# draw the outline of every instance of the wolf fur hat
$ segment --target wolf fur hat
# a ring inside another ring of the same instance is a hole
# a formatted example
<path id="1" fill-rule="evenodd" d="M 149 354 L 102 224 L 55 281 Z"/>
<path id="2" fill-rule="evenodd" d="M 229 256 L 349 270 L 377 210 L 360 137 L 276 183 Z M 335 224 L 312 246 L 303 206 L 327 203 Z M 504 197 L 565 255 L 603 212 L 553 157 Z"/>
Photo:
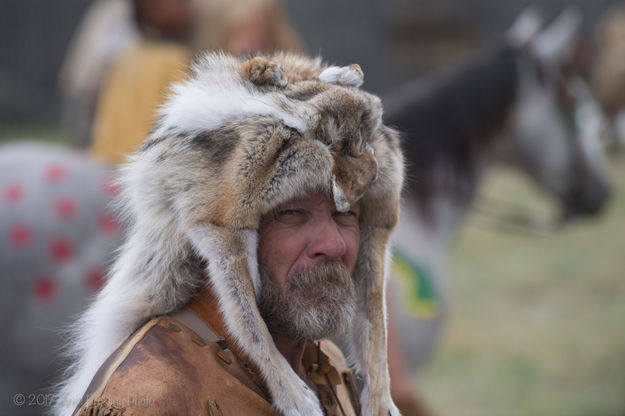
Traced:
<path id="1" fill-rule="evenodd" d="M 354 278 L 358 286 L 359 311 L 350 331 L 351 355 L 366 384 L 361 396 L 363 415 L 399 415 L 391 399 L 386 354 L 385 278 L 390 264 L 389 237 L 398 219 L 400 194 L 403 177 L 403 161 L 396 133 L 381 123 L 381 100 L 358 89 L 364 77 L 359 67 L 323 67 L 320 61 L 287 54 L 245 60 L 214 52 L 199 59 L 189 80 L 175 86 L 155 128 L 121 174 L 124 204 L 132 226 L 108 282 L 77 326 L 76 360 L 60 397 L 80 398 L 100 365 L 149 316 L 169 313 L 183 307 L 201 286 L 210 284 L 219 301 L 227 328 L 245 354 L 257 365 L 269 388 L 275 408 L 284 415 L 323 415 L 317 397 L 301 380 L 277 350 L 255 303 L 261 285 L 257 262 L 257 232 L 261 216 L 283 203 L 319 189 L 333 196 L 338 211 L 346 210 L 359 199 L 361 240 Z"/>

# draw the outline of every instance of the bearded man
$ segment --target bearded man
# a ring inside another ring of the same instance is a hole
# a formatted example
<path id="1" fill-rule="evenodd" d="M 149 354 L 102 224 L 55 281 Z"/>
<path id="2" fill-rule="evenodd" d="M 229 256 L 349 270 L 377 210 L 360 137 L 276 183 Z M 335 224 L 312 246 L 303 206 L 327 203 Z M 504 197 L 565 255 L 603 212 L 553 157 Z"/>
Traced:
<path id="1" fill-rule="evenodd" d="M 384 281 L 389 259 L 389 236 L 397 221 L 403 169 L 397 134 L 382 124 L 379 99 L 358 89 L 363 77 L 359 66 L 323 67 L 318 60 L 283 54 L 246 60 L 212 53 L 197 61 L 192 78 L 176 87 L 155 128 L 123 172 L 121 183 L 128 215 L 132 221 L 131 231 L 105 287 L 81 321 L 75 346 L 77 360 L 59 398 L 58 413 L 88 415 L 104 414 L 313 415 L 400 415 L 391 398 L 386 353 Z M 341 335 L 350 336 L 352 354 L 365 384 L 360 398 L 340 350 L 324 338 Z"/>

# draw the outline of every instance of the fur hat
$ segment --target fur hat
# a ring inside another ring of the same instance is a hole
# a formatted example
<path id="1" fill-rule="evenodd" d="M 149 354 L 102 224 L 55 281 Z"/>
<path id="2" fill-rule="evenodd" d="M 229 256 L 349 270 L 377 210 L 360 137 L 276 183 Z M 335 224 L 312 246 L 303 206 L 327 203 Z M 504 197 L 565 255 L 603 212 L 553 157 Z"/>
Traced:
<path id="1" fill-rule="evenodd" d="M 317 399 L 278 352 L 259 313 L 256 300 L 260 287 L 257 260 L 257 232 L 261 217 L 280 204 L 313 191 L 323 191 L 333 196 L 337 210 L 344 211 L 360 199 L 361 244 L 354 274 L 358 289 L 360 310 L 350 330 L 351 354 L 366 383 L 362 395 L 363 415 L 399 414 L 391 399 L 386 361 L 385 280 L 390 263 L 389 237 L 397 221 L 403 173 L 403 161 L 396 132 L 381 124 L 381 100 L 358 89 L 364 76 L 358 66 L 324 68 L 318 60 L 283 54 L 246 60 L 213 52 L 202 57 L 194 66 L 190 79 L 173 87 L 169 101 L 161 108 L 161 117 L 152 133 L 122 172 L 123 201 L 132 226 L 108 282 L 80 322 L 75 348 L 78 358 L 62 397 L 81 397 L 97 369 L 111 352 L 148 317 L 171 312 L 183 307 L 201 286 L 210 284 L 217 297 L 228 330 L 259 369 L 266 382 L 277 410 L 287 415 L 323 415 Z M 207 274 L 200 269 L 206 264 Z"/>

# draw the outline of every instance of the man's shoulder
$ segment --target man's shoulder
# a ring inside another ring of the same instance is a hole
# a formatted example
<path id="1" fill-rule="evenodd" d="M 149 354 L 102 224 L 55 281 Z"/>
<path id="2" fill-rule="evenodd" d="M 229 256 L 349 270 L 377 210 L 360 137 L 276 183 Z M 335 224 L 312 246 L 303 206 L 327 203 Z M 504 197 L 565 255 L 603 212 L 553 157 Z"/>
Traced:
<path id="1" fill-rule="evenodd" d="M 209 330 L 202 332 L 198 326 L 195 331 L 179 320 L 169 316 L 160 316 L 150 320 L 125 341 L 104 363 L 94 378 L 85 395 L 85 403 L 77 414 L 90 414 L 96 409 L 122 410 L 120 414 L 211 414 L 209 408 L 219 408 L 226 414 L 243 414 L 248 407 L 254 410 L 253 414 L 274 414 L 273 410 L 253 378 L 230 351 L 223 347 L 222 339 Z"/>

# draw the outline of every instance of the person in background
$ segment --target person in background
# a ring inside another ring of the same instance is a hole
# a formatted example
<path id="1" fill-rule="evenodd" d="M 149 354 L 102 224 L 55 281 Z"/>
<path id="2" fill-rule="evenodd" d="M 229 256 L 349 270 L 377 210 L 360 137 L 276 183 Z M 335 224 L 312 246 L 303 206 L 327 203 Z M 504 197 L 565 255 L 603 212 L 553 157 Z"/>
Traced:
<path id="1" fill-rule="evenodd" d="M 190 0 L 133 0 L 135 20 L 141 32 L 141 40 L 121 54 L 112 67 L 103 85 L 97 107 L 93 128 L 93 140 L 90 151 L 98 158 L 110 164 L 117 164 L 123 161 L 126 155 L 135 151 L 156 120 L 156 111 L 166 98 L 169 84 L 184 79 L 192 57 L 192 52 L 188 45 L 192 28 L 193 16 L 192 4 Z"/>
<path id="2" fill-rule="evenodd" d="M 96 0 L 87 10 L 69 45 L 58 76 L 58 86 L 63 105 L 62 120 L 72 136 L 71 143 L 84 149 L 90 143 L 92 132 L 92 125 L 99 93 L 102 83 L 111 66 L 123 51 L 135 45 L 140 37 L 139 31 L 134 22 L 131 4 L 129 0 Z"/>
<path id="3" fill-rule="evenodd" d="M 280 0 L 196 0 L 198 15 L 198 19 L 202 24 L 197 25 L 194 31 L 192 42 L 196 49 L 205 50 L 223 50 L 236 54 L 261 52 L 268 53 L 276 51 L 287 51 L 299 53 L 305 52 L 302 40 L 290 20 Z"/>

